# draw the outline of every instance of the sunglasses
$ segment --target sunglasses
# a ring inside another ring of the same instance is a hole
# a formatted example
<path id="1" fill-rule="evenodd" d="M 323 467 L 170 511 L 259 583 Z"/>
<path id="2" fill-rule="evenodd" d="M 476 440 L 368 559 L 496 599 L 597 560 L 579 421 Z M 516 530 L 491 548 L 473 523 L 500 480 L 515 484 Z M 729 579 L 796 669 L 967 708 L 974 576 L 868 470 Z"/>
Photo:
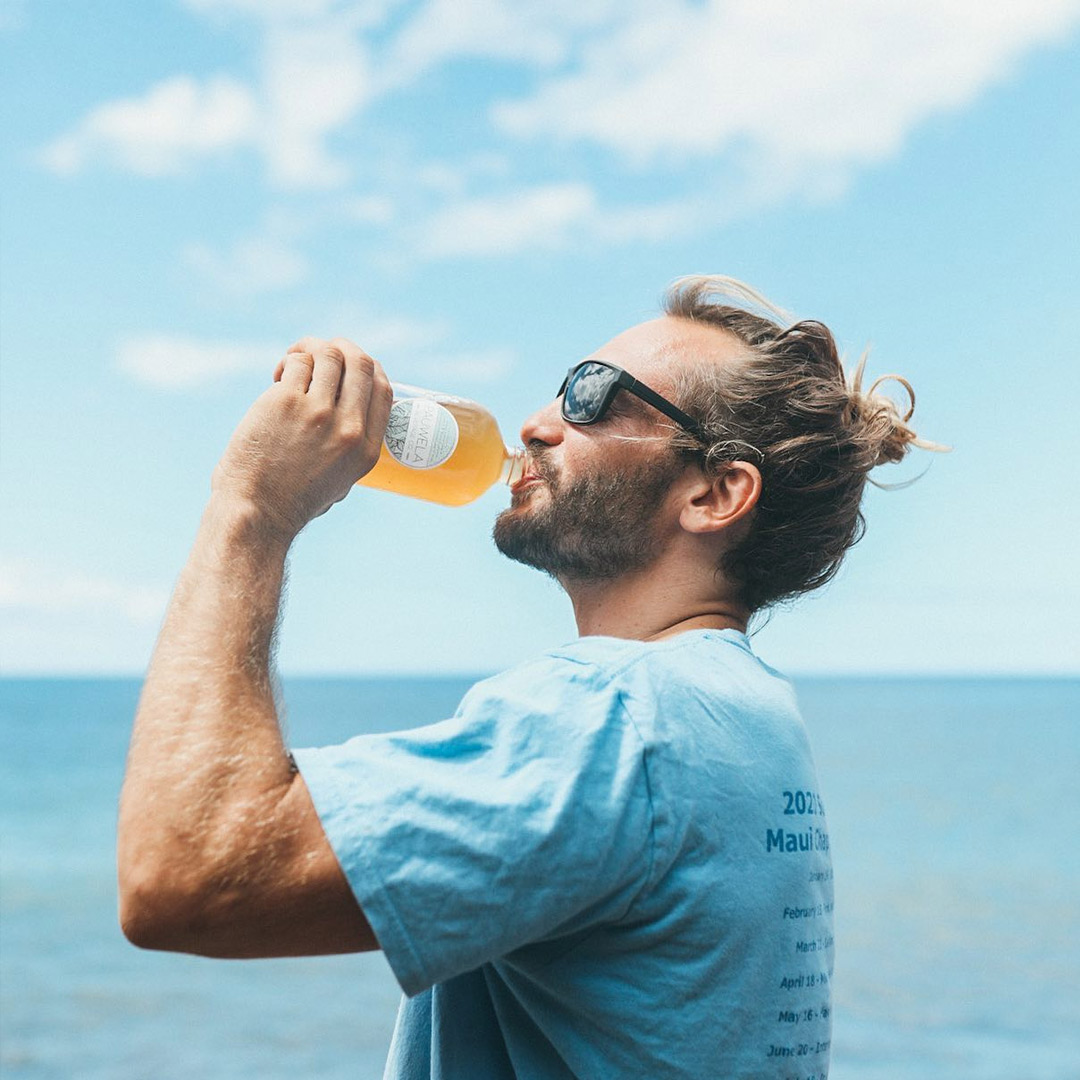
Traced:
<path id="1" fill-rule="evenodd" d="M 562 397 L 561 414 L 566 421 L 578 425 L 593 424 L 603 419 L 619 390 L 626 390 L 662 413 L 700 441 L 707 442 L 703 429 L 696 421 L 669 401 L 619 367 L 602 362 L 588 360 L 571 367 L 556 397 Z"/>

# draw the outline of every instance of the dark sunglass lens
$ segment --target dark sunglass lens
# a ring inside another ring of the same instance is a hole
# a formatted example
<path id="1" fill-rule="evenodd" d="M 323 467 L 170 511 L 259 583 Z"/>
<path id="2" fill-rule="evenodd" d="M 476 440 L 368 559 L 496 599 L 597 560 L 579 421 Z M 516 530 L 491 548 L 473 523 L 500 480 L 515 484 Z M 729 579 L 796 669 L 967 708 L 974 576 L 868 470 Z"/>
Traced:
<path id="1" fill-rule="evenodd" d="M 596 419 L 607 391 L 617 374 L 610 369 L 598 363 L 586 363 L 579 367 L 570 379 L 564 392 L 562 409 L 564 417 L 571 422 L 585 423 Z"/>

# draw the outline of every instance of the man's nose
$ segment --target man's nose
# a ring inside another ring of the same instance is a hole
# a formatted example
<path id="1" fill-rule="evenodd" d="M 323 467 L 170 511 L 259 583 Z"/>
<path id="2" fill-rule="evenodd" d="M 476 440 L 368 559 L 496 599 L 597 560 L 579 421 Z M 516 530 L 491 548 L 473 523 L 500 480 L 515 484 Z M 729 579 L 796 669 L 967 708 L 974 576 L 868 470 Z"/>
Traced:
<path id="1" fill-rule="evenodd" d="M 524 423 L 521 429 L 521 440 L 525 446 L 534 441 L 539 441 L 551 446 L 562 441 L 565 422 L 562 418 L 559 399 L 555 399 L 547 405 L 530 416 Z"/>

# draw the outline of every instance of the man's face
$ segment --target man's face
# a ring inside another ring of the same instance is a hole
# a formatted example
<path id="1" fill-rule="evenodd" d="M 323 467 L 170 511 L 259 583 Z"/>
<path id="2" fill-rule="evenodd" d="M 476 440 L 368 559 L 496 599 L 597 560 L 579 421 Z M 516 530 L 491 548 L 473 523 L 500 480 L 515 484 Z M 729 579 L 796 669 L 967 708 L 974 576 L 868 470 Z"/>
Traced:
<path id="1" fill-rule="evenodd" d="M 536 498 L 537 484 L 515 497 L 514 504 L 496 519 L 493 536 L 499 550 L 512 559 L 544 571 L 557 578 L 584 582 L 609 579 L 646 568 L 661 551 L 663 535 L 657 521 L 658 511 L 671 484 L 686 466 L 672 452 L 658 460 L 630 461 L 622 465 L 599 459 L 593 472 L 570 478 L 559 474 L 546 447 L 530 447 L 531 469 L 539 476 L 547 495 Z"/>
<path id="2" fill-rule="evenodd" d="M 603 421 L 587 426 L 572 425 L 561 418 L 560 403 L 556 400 L 532 416 L 521 429 L 530 459 L 525 479 L 514 489 L 512 506 L 498 516 L 494 530 L 495 545 L 508 557 L 542 570 L 562 580 L 582 582 L 605 580 L 646 568 L 659 555 L 675 523 L 663 511 L 672 485 L 688 466 L 670 447 L 672 424 L 667 418 L 625 391 L 618 394 Z M 664 317 L 632 328 L 608 343 L 590 357 L 620 366 L 664 396 L 671 395 L 673 367 L 702 342 L 700 326 Z M 710 332 L 707 343 L 715 348 L 716 332 Z"/>

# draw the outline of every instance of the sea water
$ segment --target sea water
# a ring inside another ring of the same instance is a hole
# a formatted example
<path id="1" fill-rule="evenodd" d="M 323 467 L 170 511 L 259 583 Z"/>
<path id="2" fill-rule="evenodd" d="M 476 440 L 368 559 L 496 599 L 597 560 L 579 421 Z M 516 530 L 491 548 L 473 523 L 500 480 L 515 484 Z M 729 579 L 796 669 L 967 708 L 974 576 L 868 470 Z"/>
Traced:
<path id="1" fill-rule="evenodd" d="M 1080 680 L 804 680 L 796 682 L 826 795 L 836 877 L 833 1080 L 1077 1080 L 1080 1070 Z M 116 803 L 138 683 L 120 680 L 2 680 L 0 686 L 0 1070 L 5 1078 L 71 1078 L 272 1080 L 285 1077 L 379 1078 L 400 993 L 381 955 L 266 961 L 219 961 L 138 951 L 124 941 L 116 921 L 114 842 Z M 450 715 L 470 680 L 293 680 L 284 685 L 291 744 L 334 743 L 358 732 L 414 726 Z"/>

